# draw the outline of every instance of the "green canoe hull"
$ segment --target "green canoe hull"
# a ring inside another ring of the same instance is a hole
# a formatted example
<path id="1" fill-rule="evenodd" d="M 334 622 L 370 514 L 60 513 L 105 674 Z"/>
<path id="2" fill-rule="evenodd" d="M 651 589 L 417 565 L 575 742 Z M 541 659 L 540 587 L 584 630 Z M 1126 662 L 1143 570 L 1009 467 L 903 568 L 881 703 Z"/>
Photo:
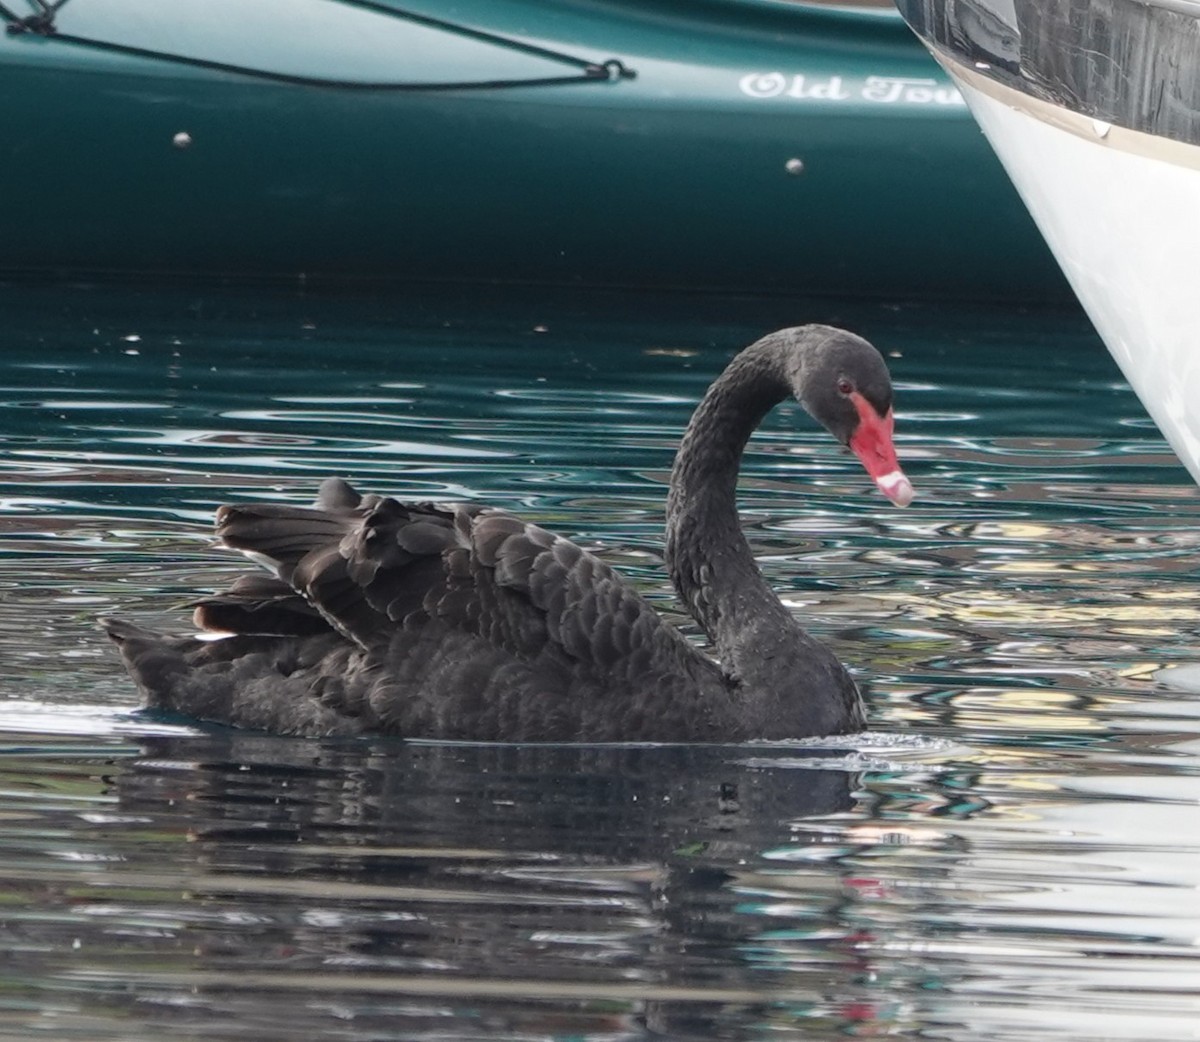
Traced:
<path id="1" fill-rule="evenodd" d="M 74 0 L 57 14 L 52 30 L 0 35 L 4 219 L 0 271 L 20 272 L 230 275 L 239 277 L 497 280 L 771 292 L 1044 298 L 1065 295 L 1062 277 L 1005 175 L 952 87 L 898 18 L 761 0 L 621 3 L 614 0 L 362 3 L 357 0 L 172 0 L 166 21 L 161 0 Z"/>

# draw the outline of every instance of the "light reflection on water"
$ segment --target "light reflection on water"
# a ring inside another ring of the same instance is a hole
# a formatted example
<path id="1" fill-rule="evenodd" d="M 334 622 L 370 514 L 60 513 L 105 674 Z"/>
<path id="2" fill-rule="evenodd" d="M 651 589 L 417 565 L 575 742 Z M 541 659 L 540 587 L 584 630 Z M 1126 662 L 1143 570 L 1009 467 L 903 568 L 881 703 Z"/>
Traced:
<path id="1" fill-rule="evenodd" d="M 7 955 L 0 1036 L 112 1039 L 819 1037 L 889 1034 L 956 1039 L 1195 1039 L 1200 1018 L 1200 704 L 1186 682 L 1200 624 L 1198 494 L 1092 336 L 1076 317 L 772 302 L 498 295 L 472 308 L 450 297 L 329 299 L 182 291 L 149 295 L 8 287 L 0 383 L 0 639 L 5 717 L 0 728 L 0 937 Z M 486 498 L 596 546 L 674 612 L 658 553 L 669 456 L 692 403 L 734 346 L 798 319 L 848 323 L 897 355 L 898 439 L 920 497 L 906 512 L 887 508 L 853 465 L 794 409 L 777 412 L 747 454 L 742 507 L 752 542 L 780 592 L 870 685 L 872 735 L 855 741 L 707 748 L 556 748 L 286 740 L 145 717 L 92 619 L 111 610 L 180 625 L 188 598 L 225 583 L 242 565 L 211 548 L 210 515 L 226 498 L 307 500 L 327 473 L 414 498 Z"/>

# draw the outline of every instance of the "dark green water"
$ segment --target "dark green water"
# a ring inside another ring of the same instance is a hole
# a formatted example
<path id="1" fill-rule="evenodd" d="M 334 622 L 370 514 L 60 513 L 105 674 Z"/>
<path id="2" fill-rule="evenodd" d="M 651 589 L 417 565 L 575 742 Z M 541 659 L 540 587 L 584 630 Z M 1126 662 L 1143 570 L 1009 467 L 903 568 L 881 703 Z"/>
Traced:
<path id="1" fill-rule="evenodd" d="M 1200 496 L 1083 320 L 1071 313 L 634 296 L 332 297 L 185 289 L 150 292 L 0 287 L 0 1037 L 74 1039 L 795 1039 L 890 1036 L 975 1040 L 1196 1039 L 1200 1011 L 1200 696 L 1187 691 L 1200 611 Z M 790 605 L 853 666 L 870 690 L 871 734 L 839 743 L 713 748 L 554 748 L 284 740 L 146 717 L 92 618 L 115 611 L 155 625 L 184 626 L 188 598 L 225 584 L 243 562 L 210 546 L 209 518 L 222 501 L 267 497 L 306 502 L 327 473 L 405 497 L 486 499 L 595 546 L 674 611 L 659 555 L 666 470 L 692 405 L 733 350 L 771 328 L 803 321 L 846 323 L 889 353 L 898 392 L 898 445 L 919 497 L 907 512 L 888 507 L 849 458 L 796 409 L 777 410 L 750 448 L 744 474 L 744 518 L 764 569 Z"/>

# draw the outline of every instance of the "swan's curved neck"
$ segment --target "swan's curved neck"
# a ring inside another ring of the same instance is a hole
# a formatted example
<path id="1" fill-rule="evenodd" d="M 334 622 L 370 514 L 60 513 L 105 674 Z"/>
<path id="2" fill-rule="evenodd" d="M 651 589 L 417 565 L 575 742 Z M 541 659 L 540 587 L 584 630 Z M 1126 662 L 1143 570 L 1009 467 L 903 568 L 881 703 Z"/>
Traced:
<path id="1" fill-rule="evenodd" d="M 667 505 L 666 561 L 675 587 L 692 614 L 708 634 L 726 671 L 735 679 L 752 686 L 769 685 L 774 670 L 784 666 L 772 652 L 804 637 L 798 625 L 770 588 L 758 568 L 741 528 L 736 505 L 737 478 L 745 444 L 768 411 L 792 393 L 783 350 L 768 338 L 740 353 L 711 387 L 693 415 L 675 459 Z"/>

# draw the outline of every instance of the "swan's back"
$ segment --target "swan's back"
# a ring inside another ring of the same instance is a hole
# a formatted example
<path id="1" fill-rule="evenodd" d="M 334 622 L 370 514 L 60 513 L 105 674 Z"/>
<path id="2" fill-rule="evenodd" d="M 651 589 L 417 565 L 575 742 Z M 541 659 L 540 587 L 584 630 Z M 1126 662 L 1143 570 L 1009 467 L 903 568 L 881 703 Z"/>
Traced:
<path id="1" fill-rule="evenodd" d="M 719 669 L 685 640 L 612 568 L 574 543 L 502 511 L 465 505 L 405 504 L 391 498 L 360 496 L 341 480 L 325 482 L 315 510 L 277 504 L 222 507 L 217 532 L 223 542 L 268 565 L 278 577 L 248 577 L 196 606 L 197 625 L 234 634 L 221 640 L 170 639 L 112 620 L 106 625 L 151 704 L 218 722 L 288 733 L 321 734 L 391 733 L 405 736 L 489 740 L 736 740 L 732 703 Z"/>

